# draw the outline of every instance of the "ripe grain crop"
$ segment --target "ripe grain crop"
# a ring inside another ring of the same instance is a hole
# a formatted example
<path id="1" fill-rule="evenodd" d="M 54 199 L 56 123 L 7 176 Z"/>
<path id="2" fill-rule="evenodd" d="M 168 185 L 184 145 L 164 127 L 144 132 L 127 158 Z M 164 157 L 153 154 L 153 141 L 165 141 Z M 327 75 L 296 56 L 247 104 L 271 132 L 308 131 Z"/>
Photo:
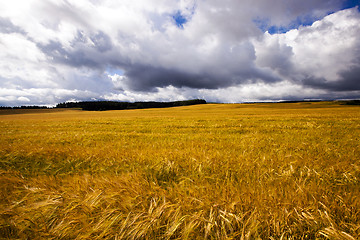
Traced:
<path id="1" fill-rule="evenodd" d="M 356 106 L 347 106 L 334 102 L 307 103 L 212 104 L 173 108 L 93 112 L 70 109 L 0 110 L 0 238 L 11 239 L 354 239 L 360 239 L 360 108 Z"/>

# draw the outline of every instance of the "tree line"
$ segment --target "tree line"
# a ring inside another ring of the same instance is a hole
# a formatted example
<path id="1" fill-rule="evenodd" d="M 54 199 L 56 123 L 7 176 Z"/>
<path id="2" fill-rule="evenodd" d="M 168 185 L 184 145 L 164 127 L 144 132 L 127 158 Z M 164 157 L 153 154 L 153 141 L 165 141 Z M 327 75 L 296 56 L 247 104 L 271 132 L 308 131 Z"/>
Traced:
<path id="1" fill-rule="evenodd" d="M 57 104 L 55 108 L 80 108 L 83 110 L 94 111 L 117 110 L 135 109 L 156 108 L 164 108 L 181 106 L 185 106 L 201 104 L 206 104 L 206 101 L 202 99 L 195 99 L 191 100 L 180 101 L 166 102 L 157 102 L 153 101 L 145 102 L 128 102 L 106 101 L 93 101 L 71 102 L 66 102 Z"/>

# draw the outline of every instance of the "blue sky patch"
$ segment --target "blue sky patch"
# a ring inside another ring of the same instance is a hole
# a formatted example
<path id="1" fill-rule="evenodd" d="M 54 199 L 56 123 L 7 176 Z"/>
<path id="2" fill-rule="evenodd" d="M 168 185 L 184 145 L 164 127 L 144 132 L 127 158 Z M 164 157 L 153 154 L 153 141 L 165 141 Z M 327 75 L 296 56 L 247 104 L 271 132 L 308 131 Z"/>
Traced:
<path id="1" fill-rule="evenodd" d="M 270 25 L 270 20 L 268 19 L 263 19 L 259 18 L 254 20 L 253 22 L 264 32 L 268 31 L 271 34 L 278 34 L 285 33 L 288 31 L 292 29 L 297 29 L 301 26 L 311 26 L 315 21 L 320 20 L 320 19 L 309 17 L 311 16 L 301 16 L 296 18 L 296 20 L 292 21 L 289 25 L 285 26 Z M 347 0 L 345 1 L 344 1 L 340 10 L 342 10 L 352 8 L 358 6 L 358 11 L 360 11 L 360 0 Z M 335 12 L 330 12 L 327 14 L 331 14 Z"/>
<path id="2" fill-rule="evenodd" d="M 175 23 L 179 28 L 183 28 L 183 24 L 184 24 L 188 21 L 184 15 L 181 15 L 183 14 L 179 11 L 177 11 L 172 17 L 175 22 Z"/>
<path id="3" fill-rule="evenodd" d="M 277 26 L 273 25 L 268 27 L 267 30 L 270 34 L 278 34 L 285 33 L 290 30 L 293 29 L 297 29 L 301 26 L 310 26 L 316 21 L 321 19 L 309 18 L 311 17 L 298 17 L 297 19 L 293 21 L 287 26 Z"/>
<path id="4" fill-rule="evenodd" d="M 359 6 L 360 4 L 360 0 L 347 0 L 345 1 L 344 1 L 343 5 L 342 10 L 355 7 L 355 6 Z M 359 8 L 358 9 L 359 11 Z"/>
<path id="5" fill-rule="evenodd" d="M 109 68 L 106 68 L 106 73 L 113 76 L 113 75 L 118 74 L 116 75 L 122 76 L 124 73 L 124 71 L 120 69 L 111 67 L 107 67 Z"/>

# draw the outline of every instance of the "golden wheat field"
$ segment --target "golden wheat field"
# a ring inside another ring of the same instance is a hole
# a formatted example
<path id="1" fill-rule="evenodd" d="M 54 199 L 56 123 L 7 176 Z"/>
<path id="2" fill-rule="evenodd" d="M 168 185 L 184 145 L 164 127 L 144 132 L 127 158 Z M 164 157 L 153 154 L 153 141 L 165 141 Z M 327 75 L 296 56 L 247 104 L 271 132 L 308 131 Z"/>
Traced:
<path id="1" fill-rule="evenodd" d="M 360 239 L 360 107 L 341 105 L 335 102 L 297 103 L 211 104 L 172 108 L 94 112 L 72 109 L 0 110 L 0 239 L 7 239 L 352 239 Z"/>

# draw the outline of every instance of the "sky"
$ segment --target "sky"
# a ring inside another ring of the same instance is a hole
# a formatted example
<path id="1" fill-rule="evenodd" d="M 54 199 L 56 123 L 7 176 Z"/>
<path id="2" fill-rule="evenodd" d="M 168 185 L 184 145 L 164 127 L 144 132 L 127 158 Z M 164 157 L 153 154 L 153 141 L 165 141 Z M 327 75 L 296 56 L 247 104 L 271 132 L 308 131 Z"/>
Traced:
<path id="1" fill-rule="evenodd" d="M 68 101 L 108 100 L 115 101 L 173 101 L 191 99 L 204 99 L 209 102 L 220 102 L 229 103 L 262 101 L 360 99 L 360 22 L 359 1 L 335 0 L 220 0 L 17 0 L 0 1 L 0 106 L 42 105 L 51 106 Z"/>

